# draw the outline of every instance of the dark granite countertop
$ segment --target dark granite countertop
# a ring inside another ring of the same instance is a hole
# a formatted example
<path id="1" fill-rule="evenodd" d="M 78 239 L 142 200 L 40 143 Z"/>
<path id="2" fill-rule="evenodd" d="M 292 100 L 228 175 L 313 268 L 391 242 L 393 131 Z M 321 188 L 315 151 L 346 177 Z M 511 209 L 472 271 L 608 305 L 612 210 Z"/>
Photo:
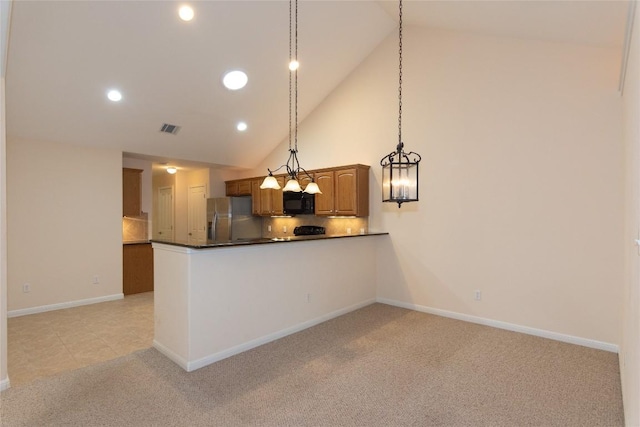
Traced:
<path id="1" fill-rule="evenodd" d="M 149 244 L 152 242 L 149 240 L 131 240 L 127 241 L 123 241 L 123 245 L 127 245 L 144 244 Z"/>
<path id="2" fill-rule="evenodd" d="M 282 238 L 261 238 L 240 240 L 225 242 L 218 242 L 208 241 L 207 243 L 199 245 L 190 244 L 184 241 L 166 240 L 160 240 L 152 239 L 151 243 L 160 243 L 196 249 L 217 248 L 265 244 L 283 243 L 316 240 L 323 240 L 345 238 L 352 238 L 383 235 L 387 235 L 390 233 L 374 233 L 334 235 L 321 235 L 299 236 L 293 236 Z"/>

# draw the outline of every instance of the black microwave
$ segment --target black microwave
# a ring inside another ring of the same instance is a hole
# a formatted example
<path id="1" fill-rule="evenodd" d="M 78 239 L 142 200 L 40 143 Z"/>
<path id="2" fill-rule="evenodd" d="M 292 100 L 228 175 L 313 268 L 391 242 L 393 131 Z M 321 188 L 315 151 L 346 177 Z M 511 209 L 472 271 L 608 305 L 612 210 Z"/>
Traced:
<path id="1" fill-rule="evenodd" d="M 283 210 L 285 215 L 298 215 L 307 214 L 311 215 L 315 214 L 315 195 L 302 192 L 283 192 Z"/>

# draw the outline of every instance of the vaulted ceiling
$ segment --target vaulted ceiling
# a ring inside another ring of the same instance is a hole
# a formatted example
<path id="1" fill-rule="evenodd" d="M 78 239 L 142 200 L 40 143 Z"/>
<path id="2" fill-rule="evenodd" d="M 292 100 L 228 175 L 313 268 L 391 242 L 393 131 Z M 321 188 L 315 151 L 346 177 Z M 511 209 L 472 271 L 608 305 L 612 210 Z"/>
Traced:
<path id="1" fill-rule="evenodd" d="M 179 3 L 168 1 L 13 1 L 6 82 L 7 137 L 109 147 L 158 160 L 182 160 L 251 168 L 288 135 L 288 69 L 289 3 L 285 1 L 194 1 L 195 18 L 189 22 L 180 21 L 177 14 Z M 628 1 L 404 1 L 404 24 L 513 37 L 623 47 Z M 397 1 L 332 1 L 299 2 L 299 117 L 301 121 L 384 39 L 397 31 Z M 250 78 L 246 88 L 231 92 L 220 83 L 224 72 L 241 68 Z M 106 92 L 112 88 L 120 89 L 124 98 L 116 104 L 106 99 Z M 164 123 L 181 126 L 176 135 L 159 132 Z M 236 131 L 236 123 L 241 120 L 248 123 L 247 132 Z"/>

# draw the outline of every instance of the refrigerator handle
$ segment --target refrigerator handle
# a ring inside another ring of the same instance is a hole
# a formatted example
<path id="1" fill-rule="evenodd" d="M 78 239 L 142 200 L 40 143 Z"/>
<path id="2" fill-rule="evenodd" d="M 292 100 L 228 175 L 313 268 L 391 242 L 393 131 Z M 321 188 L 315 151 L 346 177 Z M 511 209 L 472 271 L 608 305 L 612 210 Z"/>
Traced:
<path id="1" fill-rule="evenodd" d="M 217 211 L 215 211 L 213 216 L 212 225 L 212 235 L 211 237 L 214 242 L 216 240 L 217 228 L 217 222 L 218 216 Z"/>

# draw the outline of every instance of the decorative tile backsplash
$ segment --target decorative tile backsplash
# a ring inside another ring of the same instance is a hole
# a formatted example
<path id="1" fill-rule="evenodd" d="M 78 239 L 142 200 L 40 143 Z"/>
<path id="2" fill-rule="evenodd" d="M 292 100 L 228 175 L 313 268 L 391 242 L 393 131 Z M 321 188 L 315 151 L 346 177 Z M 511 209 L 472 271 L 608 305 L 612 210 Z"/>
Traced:
<path id="1" fill-rule="evenodd" d="M 139 241 L 148 240 L 148 214 L 144 211 L 140 217 L 123 217 L 122 222 L 122 232 L 123 242 Z"/>
<path id="2" fill-rule="evenodd" d="M 278 237 L 286 237 L 293 236 L 294 227 L 301 225 L 312 225 L 325 227 L 326 235 L 340 235 L 364 233 L 368 232 L 368 218 L 341 217 L 330 218 L 312 215 L 300 215 L 293 217 L 265 217 L 263 220 L 263 227 L 262 236 L 267 238 Z M 271 225 L 271 231 L 268 230 Z"/>

